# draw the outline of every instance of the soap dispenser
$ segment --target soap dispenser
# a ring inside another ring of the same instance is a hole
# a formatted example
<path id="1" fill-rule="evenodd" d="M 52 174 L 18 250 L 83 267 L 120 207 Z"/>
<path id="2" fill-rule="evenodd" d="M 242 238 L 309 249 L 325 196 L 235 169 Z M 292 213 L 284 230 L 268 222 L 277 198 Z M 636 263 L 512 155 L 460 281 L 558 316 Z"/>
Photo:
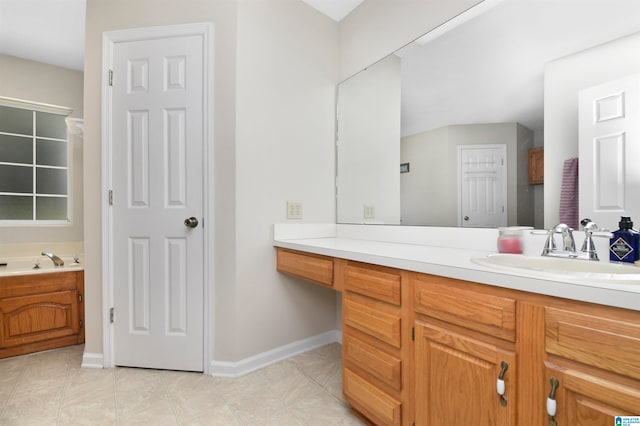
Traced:
<path id="1" fill-rule="evenodd" d="M 633 263 L 640 258 L 639 257 L 640 233 L 633 229 L 633 223 L 630 217 L 621 217 L 618 230 L 613 232 L 613 236 L 610 240 L 610 261 L 615 262 L 624 262 Z"/>

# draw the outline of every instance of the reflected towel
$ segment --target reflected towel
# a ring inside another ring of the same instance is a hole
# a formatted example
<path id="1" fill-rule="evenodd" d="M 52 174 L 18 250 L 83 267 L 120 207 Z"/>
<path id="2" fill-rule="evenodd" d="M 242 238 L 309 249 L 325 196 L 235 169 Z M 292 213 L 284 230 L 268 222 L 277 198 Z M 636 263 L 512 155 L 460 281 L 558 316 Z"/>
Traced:
<path id="1" fill-rule="evenodd" d="M 578 181 L 578 158 L 567 159 L 564 163 L 560 199 L 560 222 L 566 224 L 574 229 L 578 229 L 578 206 L 579 202 Z"/>

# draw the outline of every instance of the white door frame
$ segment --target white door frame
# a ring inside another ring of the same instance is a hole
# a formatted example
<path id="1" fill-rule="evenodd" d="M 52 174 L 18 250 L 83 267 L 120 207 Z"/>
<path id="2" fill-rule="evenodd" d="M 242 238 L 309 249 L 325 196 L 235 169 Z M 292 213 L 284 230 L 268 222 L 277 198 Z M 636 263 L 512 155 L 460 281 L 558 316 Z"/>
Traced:
<path id="1" fill-rule="evenodd" d="M 102 206 L 102 292 L 103 366 L 107 368 L 114 367 L 114 352 L 113 329 L 110 319 L 110 310 L 113 306 L 113 237 L 112 232 L 113 224 L 112 209 L 109 203 L 109 192 L 112 187 L 112 134 L 111 130 L 112 100 L 112 90 L 110 86 L 110 71 L 113 67 L 113 54 L 115 45 L 119 43 L 169 37 L 194 36 L 203 37 L 203 115 L 204 119 L 203 138 L 203 216 L 204 240 L 203 244 L 204 264 L 203 277 L 204 281 L 203 326 L 203 368 L 205 374 L 211 374 L 211 335 L 213 328 L 210 323 L 212 316 L 211 308 L 213 265 L 212 215 L 213 211 L 213 117 L 213 23 L 195 23 L 189 24 L 107 31 L 103 33 L 102 83 L 102 192 L 104 196 Z"/>
<path id="2" fill-rule="evenodd" d="M 467 149 L 500 149 L 503 151 L 504 165 L 502 173 L 502 180 L 503 202 L 506 210 L 505 213 L 506 222 L 505 227 L 508 222 L 508 195 L 507 191 L 508 187 L 507 183 L 508 175 L 507 146 L 506 144 L 469 144 L 467 145 L 457 145 L 457 169 L 456 173 L 457 179 L 457 226 L 461 227 L 463 226 L 462 213 L 462 171 L 461 162 L 462 150 Z"/>

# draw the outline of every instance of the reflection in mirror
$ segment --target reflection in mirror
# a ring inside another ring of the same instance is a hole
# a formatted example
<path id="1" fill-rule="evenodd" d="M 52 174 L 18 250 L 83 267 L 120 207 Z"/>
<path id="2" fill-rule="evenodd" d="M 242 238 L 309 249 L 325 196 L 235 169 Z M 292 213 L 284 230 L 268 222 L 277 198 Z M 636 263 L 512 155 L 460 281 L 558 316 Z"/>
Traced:
<path id="1" fill-rule="evenodd" d="M 640 3 L 636 0 L 487 0 L 340 84 L 338 88 L 337 193 L 337 222 L 342 223 L 375 223 L 415 225 L 492 227 L 506 225 L 546 226 L 547 217 L 557 215 L 563 161 L 578 156 L 577 91 L 598 83 L 582 77 L 586 86 L 572 88 L 568 117 L 549 116 L 549 101 L 559 99 L 556 88 L 562 84 L 555 63 L 592 51 L 623 37 L 640 38 Z M 545 147 L 544 185 L 529 184 L 528 154 L 531 149 Z M 588 67 L 563 75 L 566 85 L 593 71 Z M 618 72 L 622 75 L 640 71 L 640 64 Z M 622 50 L 614 53 L 620 56 L 638 57 L 637 53 Z M 572 130 L 567 137 L 560 137 L 563 128 Z M 555 87 L 545 87 L 545 80 L 553 81 Z"/>

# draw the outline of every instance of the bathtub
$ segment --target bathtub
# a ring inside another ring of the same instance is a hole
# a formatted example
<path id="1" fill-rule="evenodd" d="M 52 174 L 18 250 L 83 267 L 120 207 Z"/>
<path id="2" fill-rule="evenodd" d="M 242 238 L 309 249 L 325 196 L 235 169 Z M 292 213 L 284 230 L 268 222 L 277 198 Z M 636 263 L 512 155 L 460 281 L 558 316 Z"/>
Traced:
<path id="1" fill-rule="evenodd" d="M 0 266 L 0 277 L 5 276 L 20 275 L 37 274 L 57 272 L 69 272 L 83 270 L 85 266 L 81 263 L 76 263 L 73 257 L 60 256 L 64 262 L 63 266 L 56 267 L 51 259 L 45 256 L 34 256 L 30 257 L 0 258 L 0 264 L 6 263 L 6 266 Z M 35 262 L 39 262 L 39 268 L 34 269 Z"/>

